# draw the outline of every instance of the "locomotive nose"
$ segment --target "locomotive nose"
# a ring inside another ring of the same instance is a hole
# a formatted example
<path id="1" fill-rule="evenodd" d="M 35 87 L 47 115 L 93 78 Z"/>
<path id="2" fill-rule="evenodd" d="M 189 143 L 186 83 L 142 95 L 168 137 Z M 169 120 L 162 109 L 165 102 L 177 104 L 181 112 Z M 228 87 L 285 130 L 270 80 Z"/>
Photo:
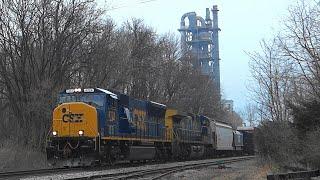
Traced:
<path id="1" fill-rule="evenodd" d="M 52 135 L 59 137 L 77 137 L 81 136 L 90 137 L 98 137 L 98 121 L 96 108 L 85 103 L 81 102 L 73 102 L 71 103 L 64 103 L 55 108 L 53 114 L 53 126 Z"/>

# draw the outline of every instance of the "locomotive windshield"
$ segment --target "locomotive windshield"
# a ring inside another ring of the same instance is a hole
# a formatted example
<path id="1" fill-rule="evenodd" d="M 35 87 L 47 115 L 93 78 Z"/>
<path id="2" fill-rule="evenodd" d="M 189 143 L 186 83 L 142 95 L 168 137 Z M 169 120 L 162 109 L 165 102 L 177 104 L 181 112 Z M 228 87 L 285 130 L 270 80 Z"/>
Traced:
<path id="1" fill-rule="evenodd" d="M 89 93 L 91 94 L 81 93 L 83 94 L 62 94 L 59 96 L 58 103 L 60 104 L 70 102 L 83 102 L 96 107 L 102 107 L 104 104 L 104 97 L 103 95 L 93 94 Z"/>

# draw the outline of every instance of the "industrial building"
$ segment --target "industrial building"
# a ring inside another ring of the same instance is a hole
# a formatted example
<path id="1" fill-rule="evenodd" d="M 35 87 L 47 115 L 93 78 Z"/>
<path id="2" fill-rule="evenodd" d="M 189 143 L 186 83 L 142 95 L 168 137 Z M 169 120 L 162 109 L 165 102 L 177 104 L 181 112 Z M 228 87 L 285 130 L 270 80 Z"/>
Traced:
<path id="1" fill-rule="evenodd" d="M 181 34 L 181 48 L 182 54 L 191 53 L 196 60 L 192 65 L 196 68 L 200 68 L 203 75 L 208 75 L 213 82 L 220 95 L 220 77 L 219 54 L 219 34 L 218 34 L 220 30 L 218 26 L 218 9 L 216 5 L 214 5 L 210 12 L 209 8 L 206 8 L 206 15 L 205 19 L 194 12 L 189 12 L 184 14 L 181 18 L 180 28 L 178 29 Z"/>

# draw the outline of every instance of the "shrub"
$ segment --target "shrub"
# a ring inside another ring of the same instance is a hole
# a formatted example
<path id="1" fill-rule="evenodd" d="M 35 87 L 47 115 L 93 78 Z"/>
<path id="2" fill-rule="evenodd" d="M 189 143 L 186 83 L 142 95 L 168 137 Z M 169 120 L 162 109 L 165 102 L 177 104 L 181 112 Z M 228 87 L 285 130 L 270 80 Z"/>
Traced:
<path id="1" fill-rule="evenodd" d="M 306 166 L 310 168 L 317 169 L 319 169 L 320 167 L 320 140 L 319 142 L 320 136 L 320 129 L 318 129 L 314 131 L 307 132 L 305 137 L 301 144 L 303 151 L 302 151 L 303 153 L 301 162 Z"/>
<path id="2" fill-rule="evenodd" d="M 287 166 L 292 167 L 297 166 L 299 159 L 301 153 L 299 144 L 299 140 L 296 135 L 296 131 L 289 122 L 280 121 L 278 122 L 263 122 L 257 129 L 255 133 L 255 141 L 257 148 L 259 154 L 263 157 L 274 161 L 283 167 Z"/>

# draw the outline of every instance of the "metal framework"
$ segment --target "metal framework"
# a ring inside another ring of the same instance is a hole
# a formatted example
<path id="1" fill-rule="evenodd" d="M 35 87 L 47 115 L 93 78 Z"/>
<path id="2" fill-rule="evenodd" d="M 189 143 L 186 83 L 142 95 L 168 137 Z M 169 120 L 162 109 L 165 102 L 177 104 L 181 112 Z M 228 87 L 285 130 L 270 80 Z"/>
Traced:
<path id="1" fill-rule="evenodd" d="M 219 54 L 219 40 L 218 33 L 220 30 L 218 26 L 218 10 L 215 4 L 212 9 L 212 18 L 211 20 L 209 8 L 206 8 L 206 18 L 204 19 L 200 16 L 199 16 L 194 12 L 189 12 L 184 14 L 181 18 L 180 28 L 178 30 L 181 34 L 181 48 L 183 55 L 190 51 L 197 61 L 192 65 L 196 68 L 200 68 L 203 75 L 208 75 L 213 82 L 220 95 L 220 77 Z"/>

